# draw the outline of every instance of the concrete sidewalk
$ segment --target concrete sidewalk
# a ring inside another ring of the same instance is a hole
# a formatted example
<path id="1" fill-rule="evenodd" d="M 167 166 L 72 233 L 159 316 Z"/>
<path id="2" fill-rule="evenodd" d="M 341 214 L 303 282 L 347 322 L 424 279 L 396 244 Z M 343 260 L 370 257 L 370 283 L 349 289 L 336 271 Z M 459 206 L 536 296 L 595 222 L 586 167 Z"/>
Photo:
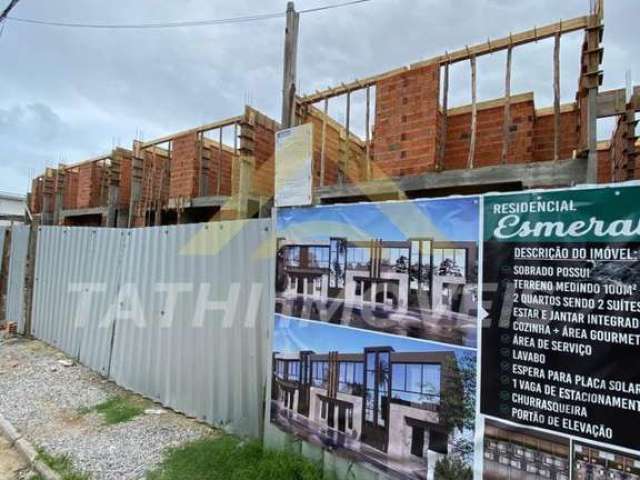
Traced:
<path id="1" fill-rule="evenodd" d="M 0 437 L 0 480 L 24 480 L 34 478 L 35 474 L 31 471 L 21 455 L 14 449 L 10 445 L 5 438 Z"/>

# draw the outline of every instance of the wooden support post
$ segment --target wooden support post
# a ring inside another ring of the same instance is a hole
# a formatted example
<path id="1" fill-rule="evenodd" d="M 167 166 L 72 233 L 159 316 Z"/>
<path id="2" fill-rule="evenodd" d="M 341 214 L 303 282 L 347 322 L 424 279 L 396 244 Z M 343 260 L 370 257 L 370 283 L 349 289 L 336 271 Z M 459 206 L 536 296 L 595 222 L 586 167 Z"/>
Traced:
<path id="1" fill-rule="evenodd" d="M 320 186 L 323 187 L 325 183 L 326 163 L 326 133 L 328 116 L 329 100 L 328 98 L 324 98 L 324 113 L 322 121 L 321 145 L 320 166 Z"/>
<path id="2" fill-rule="evenodd" d="M 588 153 L 587 183 L 597 183 L 598 158 L 597 157 L 597 110 L 598 88 L 600 79 L 599 68 L 600 62 L 599 57 L 600 39 L 599 20 L 592 16 L 592 22 L 596 22 L 587 31 L 587 64 L 589 83 L 587 98 L 587 131 Z"/>
<path id="3" fill-rule="evenodd" d="M 155 227 L 161 225 L 162 199 L 163 184 L 165 176 L 166 164 L 170 157 L 170 150 L 171 146 L 170 141 L 167 147 L 167 159 L 163 159 L 162 156 L 160 158 L 162 159 L 160 169 L 160 177 L 158 182 L 158 186 L 157 193 L 153 202 L 153 218 Z M 154 177 L 155 180 L 155 174 Z"/>
<path id="4" fill-rule="evenodd" d="M 44 225 L 53 225 L 53 220 L 55 204 L 54 199 L 55 191 L 55 179 L 52 168 L 47 168 L 43 180 L 43 189 L 42 206 L 41 223 Z"/>
<path id="5" fill-rule="evenodd" d="M 365 179 L 370 181 L 371 175 L 371 143 L 370 120 L 370 102 L 371 104 L 370 95 L 370 85 L 366 89 L 366 100 L 365 123 L 365 141 L 366 143 L 365 152 L 366 157 L 365 162 Z"/>
<path id="6" fill-rule="evenodd" d="M 128 228 L 133 228 L 135 218 L 139 206 L 141 195 L 143 171 L 143 161 L 142 156 L 143 154 L 140 141 L 135 140 L 133 143 L 132 166 L 131 171 L 131 186 L 129 212 Z"/>
<path id="7" fill-rule="evenodd" d="M 249 202 L 252 191 L 253 175 L 255 164 L 255 131 L 256 121 L 254 112 L 248 111 L 245 115 L 245 119 L 240 127 L 240 153 L 238 161 L 238 176 L 237 191 L 233 192 L 235 202 L 236 218 L 243 219 L 249 217 Z"/>
<path id="8" fill-rule="evenodd" d="M 110 228 L 117 227 L 117 212 L 119 200 L 121 163 L 121 151 L 114 149 L 112 152 L 108 169 L 108 194 L 107 211 L 105 218 L 106 227 Z"/>
<path id="9" fill-rule="evenodd" d="M 627 171 L 627 180 L 634 180 L 639 157 L 640 153 L 636 145 L 638 138 L 636 134 L 636 129 L 637 125 L 640 121 L 635 119 L 635 104 L 633 96 L 627 104 L 627 110 L 623 116 L 621 123 L 625 129 L 623 154 L 625 158 L 625 164 Z"/>
<path id="10" fill-rule="evenodd" d="M 234 131 L 233 135 L 234 135 L 233 147 L 233 151 L 234 157 L 237 156 L 238 150 L 238 124 L 236 121 L 234 124 Z"/>
<path id="11" fill-rule="evenodd" d="M 297 64 L 297 51 L 299 24 L 299 13 L 296 12 L 294 2 L 288 2 L 287 7 L 287 15 L 285 35 L 284 58 L 283 87 L 283 98 L 281 127 L 284 129 L 294 126 L 296 86 Z"/>
<path id="12" fill-rule="evenodd" d="M 11 236 L 12 232 L 10 228 L 7 228 L 4 237 L 4 242 L 0 246 L 0 323 L 9 319 L 6 318 L 6 307 L 8 286 L 9 274 L 9 269 L 11 246 Z"/>
<path id="13" fill-rule="evenodd" d="M 558 161 L 560 157 L 560 93 L 560 33 L 555 34 L 554 49 L 554 60 L 553 58 L 554 66 L 554 152 L 553 157 L 554 161 Z"/>
<path id="14" fill-rule="evenodd" d="M 24 306 L 23 310 L 24 324 L 24 330 L 23 334 L 28 337 L 31 337 L 32 313 L 32 307 L 35 279 L 37 242 L 39 227 L 37 220 L 34 220 L 30 226 L 30 231 L 28 243 L 28 248 L 25 269 L 25 277 L 23 294 Z"/>
<path id="15" fill-rule="evenodd" d="M 348 91 L 346 97 L 346 120 L 345 131 L 344 150 L 344 155 L 345 155 L 341 180 L 343 184 L 345 176 L 348 176 L 350 159 L 351 150 L 350 145 L 350 118 L 351 114 L 350 110 L 351 106 L 351 91 Z"/>
<path id="16" fill-rule="evenodd" d="M 443 95 L 443 101 L 442 110 L 443 108 L 442 126 L 440 136 L 440 145 L 436 167 L 436 171 L 442 171 L 444 167 L 444 162 L 446 150 L 446 144 L 448 129 L 448 105 L 449 83 L 449 70 L 450 64 L 446 63 L 444 66 Z"/>
<path id="17" fill-rule="evenodd" d="M 53 220 L 53 225 L 59 225 L 61 222 L 61 213 L 64 207 L 65 178 L 66 174 L 64 165 L 59 164 L 56 170 L 55 183 L 55 198 Z"/>
<path id="18" fill-rule="evenodd" d="M 506 164 L 510 145 L 511 133 L 511 72 L 513 47 L 511 45 L 507 50 L 506 66 L 505 73 L 505 100 L 504 107 L 503 130 L 503 140 L 501 160 L 501 164 Z"/>
<path id="19" fill-rule="evenodd" d="M 205 148 L 205 139 L 204 132 L 200 132 L 197 137 L 198 147 L 197 149 L 199 161 L 198 192 L 199 196 L 206 196 L 209 194 L 208 187 L 209 173 L 210 165 L 209 165 L 211 154 L 210 150 Z"/>
<path id="20" fill-rule="evenodd" d="M 470 56 L 471 72 L 471 79 L 472 101 L 471 135 L 470 140 L 469 154 L 467 167 L 470 169 L 474 169 L 475 154 L 477 131 L 477 76 L 476 59 L 475 55 Z"/>
<path id="21" fill-rule="evenodd" d="M 221 192 L 221 183 L 222 167 L 223 145 L 223 127 L 220 127 L 219 132 L 218 158 L 217 164 L 216 185 L 216 195 L 220 196 Z"/>

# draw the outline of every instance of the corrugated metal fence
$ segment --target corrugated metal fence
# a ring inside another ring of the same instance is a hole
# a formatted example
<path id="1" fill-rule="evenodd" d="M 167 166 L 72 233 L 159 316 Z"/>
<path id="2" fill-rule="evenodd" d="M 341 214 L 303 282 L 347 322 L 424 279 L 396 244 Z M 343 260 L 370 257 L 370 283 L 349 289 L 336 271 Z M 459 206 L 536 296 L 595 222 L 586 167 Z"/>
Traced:
<path id="1" fill-rule="evenodd" d="M 6 306 L 5 319 L 11 322 L 16 322 L 19 333 L 24 333 L 24 298 L 25 272 L 29 241 L 30 227 L 23 225 L 13 225 L 11 228 L 11 236 Z"/>
<path id="2" fill-rule="evenodd" d="M 119 258 L 124 247 L 124 231 L 112 229 L 70 228 L 60 227 L 40 227 L 38 234 L 31 333 L 36 337 L 60 349 L 101 374 L 107 376 L 111 341 L 112 323 L 102 324 L 114 299 L 121 272 Z"/>
<path id="3" fill-rule="evenodd" d="M 33 335 L 55 346 L 123 386 L 185 413 L 242 434 L 259 435 L 263 419 L 263 400 L 268 373 L 273 301 L 271 294 L 273 264 L 271 220 L 265 219 L 128 230 L 51 227 L 40 227 L 38 238 L 32 324 Z"/>

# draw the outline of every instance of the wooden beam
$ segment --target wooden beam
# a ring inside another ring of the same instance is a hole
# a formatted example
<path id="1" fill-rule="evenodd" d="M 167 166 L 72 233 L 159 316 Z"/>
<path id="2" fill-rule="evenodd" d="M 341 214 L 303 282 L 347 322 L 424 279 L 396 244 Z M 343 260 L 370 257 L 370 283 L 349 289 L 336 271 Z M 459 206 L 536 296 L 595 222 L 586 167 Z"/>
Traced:
<path id="1" fill-rule="evenodd" d="M 200 132 L 197 136 L 198 148 L 199 169 L 198 182 L 198 192 L 199 196 L 205 196 L 209 194 L 208 189 L 208 180 L 210 165 L 210 151 L 205 150 L 205 142 L 204 133 Z"/>
<path id="2" fill-rule="evenodd" d="M 556 34 L 554 40 L 554 55 L 553 59 L 554 85 L 553 89 L 554 93 L 554 152 L 553 157 L 554 161 L 559 160 L 560 148 L 560 68 L 560 34 Z"/>
<path id="3" fill-rule="evenodd" d="M 446 145 L 448 129 L 448 106 L 449 84 L 449 70 L 450 64 L 446 63 L 444 67 L 443 94 L 442 115 L 442 126 L 440 136 L 440 147 L 438 153 L 438 157 L 436 166 L 436 170 L 439 171 L 443 170 L 444 166 L 444 159 L 446 151 Z"/>
<path id="4" fill-rule="evenodd" d="M 37 250 L 37 243 L 39 228 L 38 221 L 34 220 L 30 226 L 27 255 L 25 261 L 24 285 L 23 294 L 24 310 L 23 308 L 24 326 L 24 330 L 23 334 L 29 338 L 31 338 L 33 296 L 34 292 L 35 277 Z"/>
<path id="5" fill-rule="evenodd" d="M 470 170 L 474 168 L 475 154 L 477 131 L 477 70 L 476 59 L 475 55 L 470 57 L 471 73 L 471 84 L 472 102 L 471 125 L 471 131 L 469 151 L 467 166 Z"/>
<path id="6" fill-rule="evenodd" d="M 587 15 L 557 22 L 518 33 L 494 40 L 490 40 L 486 42 L 428 59 L 408 66 L 402 67 L 380 74 L 372 76 L 301 97 L 299 102 L 306 103 L 315 103 L 324 99 L 346 94 L 347 91 L 362 89 L 375 84 L 379 81 L 392 76 L 429 65 L 437 64 L 454 63 L 469 60 L 471 56 L 480 56 L 493 53 L 513 47 L 553 37 L 558 33 L 561 35 L 585 29 L 589 26 L 591 16 Z"/>
<path id="7" fill-rule="evenodd" d="M 627 104 L 628 102 L 625 88 L 611 90 L 600 92 L 598 94 L 598 118 L 603 118 L 622 115 L 627 111 Z M 640 111 L 640 86 L 635 86 L 634 88 L 632 97 L 629 101 L 629 103 L 633 104 L 636 111 Z"/>
<path id="8" fill-rule="evenodd" d="M 511 133 L 511 82 L 512 56 L 513 48 L 511 45 L 507 50 L 505 74 L 505 95 L 503 121 L 503 140 L 501 158 L 501 164 L 507 164 L 507 158 L 510 145 Z"/>
<path id="9" fill-rule="evenodd" d="M 219 130 L 219 134 L 218 157 L 217 167 L 216 188 L 216 193 L 219 197 L 221 190 L 221 177 L 222 173 L 223 139 L 223 126 Z"/>
<path id="10" fill-rule="evenodd" d="M 235 123 L 234 126 L 234 134 L 233 151 L 234 159 L 238 152 L 238 123 Z"/>
<path id="11" fill-rule="evenodd" d="M 67 169 L 71 169 L 83 165 L 90 163 L 95 163 L 103 161 L 108 160 L 111 158 L 111 153 L 103 155 L 94 157 L 74 163 L 65 165 L 66 170 Z"/>
<path id="12" fill-rule="evenodd" d="M 350 144 L 350 128 L 351 106 L 351 91 L 348 91 L 346 97 L 346 121 L 345 128 L 346 132 L 345 139 L 345 155 L 344 170 L 342 178 L 346 175 L 348 175 L 351 151 Z"/>
<path id="13" fill-rule="evenodd" d="M 144 164 L 144 161 L 142 157 L 142 150 L 140 141 L 135 140 L 133 143 L 132 163 L 131 172 L 131 182 L 130 201 L 127 224 L 128 228 L 132 228 L 136 217 L 141 196 Z"/>
<path id="14" fill-rule="evenodd" d="M 365 123 L 365 144 L 366 142 L 365 153 L 366 157 L 365 162 L 366 174 L 365 176 L 366 180 L 369 180 L 371 176 L 371 148 L 370 115 L 370 91 L 371 87 L 370 86 L 366 88 L 366 100 Z"/>
<path id="15" fill-rule="evenodd" d="M 197 127 L 161 137 L 147 142 L 140 142 L 140 148 L 144 149 L 166 143 L 176 138 L 189 134 L 205 132 L 218 129 L 222 127 L 229 126 L 241 122 L 244 118 L 244 116 L 236 116 L 219 121 L 210 123 Z"/>
<path id="16" fill-rule="evenodd" d="M 600 46 L 601 36 L 603 27 L 600 17 L 596 15 L 589 18 L 589 23 L 586 33 L 586 50 L 582 53 L 585 58 L 586 73 L 583 74 L 582 82 L 586 89 L 587 101 L 587 117 L 586 134 L 589 163 L 588 162 L 587 183 L 597 183 L 598 173 L 597 142 L 598 95 L 598 90 L 602 77 L 599 67 L 602 60 L 602 54 Z"/>
<path id="17" fill-rule="evenodd" d="M 321 146 L 320 171 L 320 186 L 324 186 L 325 181 L 326 161 L 326 135 L 328 114 L 329 102 L 328 98 L 324 100 L 324 114 L 322 118 Z"/>

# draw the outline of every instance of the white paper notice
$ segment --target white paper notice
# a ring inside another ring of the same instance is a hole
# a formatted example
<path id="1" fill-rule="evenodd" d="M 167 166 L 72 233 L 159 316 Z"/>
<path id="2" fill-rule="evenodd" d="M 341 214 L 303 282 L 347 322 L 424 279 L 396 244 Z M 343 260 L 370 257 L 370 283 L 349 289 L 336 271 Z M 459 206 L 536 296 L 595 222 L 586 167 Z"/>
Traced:
<path id="1" fill-rule="evenodd" d="M 309 205 L 312 203 L 312 170 L 313 148 L 313 134 L 312 123 L 276 132 L 276 150 L 275 157 L 276 161 L 275 184 L 275 206 L 279 207 Z"/>

